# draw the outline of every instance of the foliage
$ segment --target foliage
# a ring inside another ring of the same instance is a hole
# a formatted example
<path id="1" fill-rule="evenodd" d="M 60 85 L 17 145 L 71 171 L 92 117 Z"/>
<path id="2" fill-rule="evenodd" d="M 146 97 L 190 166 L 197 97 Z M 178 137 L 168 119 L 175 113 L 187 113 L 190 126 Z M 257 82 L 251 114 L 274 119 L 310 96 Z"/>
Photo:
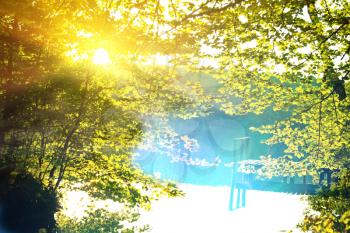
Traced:
<path id="1" fill-rule="evenodd" d="M 218 1 L 209 1 L 198 5 L 195 12 L 185 20 L 191 22 L 180 26 L 184 28 L 196 27 L 195 33 L 202 36 L 202 49 L 197 50 L 199 55 L 216 63 L 215 67 L 201 67 L 214 75 L 222 85 L 217 101 L 221 104 L 222 110 L 229 114 L 244 114 L 251 111 L 260 114 L 270 106 L 276 111 L 287 112 L 289 116 L 273 125 L 269 125 L 253 130 L 272 135 L 265 143 L 269 144 L 284 143 L 287 147 L 284 156 L 297 162 L 305 169 L 297 169 L 303 173 L 307 173 L 316 177 L 318 169 L 326 167 L 332 169 L 341 169 L 346 158 L 349 144 L 349 99 L 345 97 L 349 89 L 348 77 L 349 71 L 349 40 L 350 22 L 347 14 L 350 6 L 347 1 L 297 1 L 289 2 L 277 1 L 238 1 L 232 2 Z"/>
<path id="2" fill-rule="evenodd" d="M 312 212 L 311 209 L 305 216 L 303 222 L 299 225 L 304 231 L 319 232 L 348 232 L 350 229 L 350 188 L 349 177 L 350 173 L 349 170 L 345 170 L 340 175 L 338 183 L 332 185 L 330 189 L 326 190 L 322 190 L 317 196 L 313 196 L 309 197 L 310 208 L 315 211 Z"/>
<path id="3" fill-rule="evenodd" d="M 131 8 L 136 6 L 131 2 L 123 1 L 123 7 L 113 3 L 105 5 L 104 1 L 78 1 L 56 2 L 41 1 L 1 2 L 2 44 L 4 51 L 1 58 L 2 77 L 1 86 L 1 127 L 0 132 L 1 162 L 7 164 L 16 164 L 17 169 L 28 171 L 52 190 L 57 190 L 63 180 L 84 183 L 84 189 L 93 194 L 129 202 L 136 206 L 149 199 L 141 195 L 139 190 L 132 188 L 132 183 L 141 183 L 145 190 L 152 187 L 159 191 L 163 185 L 142 174 L 131 164 L 131 152 L 140 141 L 144 133 L 142 118 L 159 115 L 161 121 L 171 114 L 189 118 L 206 109 L 206 99 L 198 84 L 188 82 L 187 88 L 181 83 L 171 81 L 179 76 L 172 70 L 151 67 L 144 65 L 142 69 L 134 64 L 139 58 L 130 59 L 141 42 L 153 41 L 154 27 L 149 24 L 149 30 L 142 24 L 128 21 Z M 109 52 L 123 57 L 113 57 L 114 66 L 107 70 L 92 64 L 89 58 L 97 48 L 96 44 L 108 48 Z M 139 17 L 147 17 L 147 11 L 154 6 L 152 2 L 146 6 L 137 6 L 143 11 Z M 120 19 L 115 14 L 127 14 Z M 192 97 L 187 97 L 189 89 Z M 128 40 L 127 35 L 134 35 Z M 120 40 L 121 33 L 124 38 Z"/>
<path id="4" fill-rule="evenodd" d="M 321 168 L 343 171 L 348 169 L 350 139 L 349 129 L 350 103 L 347 94 L 350 90 L 349 79 L 350 70 L 349 63 L 350 6 L 348 1 L 330 1 L 326 0 L 308 1 L 283 1 L 279 0 L 267 1 L 209 1 L 192 3 L 192 7 L 183 13 L 177 28 L 194 38 L 197 58 L 193 64 L 195 69 L 205 71 L 213 75 L 221 84 L 216 100 L 227 114 L 245 114 L 249 112 L 260 114 L 270 107 L 275 111 L 285 112 L 288 116 L 272 125 L 267 125 L 253 130 L 272 136 L 264 142 L 269 145 L 280 143 L 287 145 L 285 151 L 276 159 L 267 154 L 263 159 L 266 165 L 260 172 L 269 177 L 277 175 L 287 176 L 298 175 L 311 175 L 316 183 Z M 332 213 L 332 208 L 324 202 L 319 204 L 328 213 Z M 341 215 L 337 214 L 334 221 L 340 221 Z M 314 200 L 323 200 L 319 196 Z"/>
<path id="5" fill-rule="evenodd" d="M 160 39 L 153 24 L 144 23 L 150 20 L 160 21 L 157 2 L 153 1 L 146 3 L 136 4 L 132 1 L 113 2 L 101 1 L 41 1 L 5 1 L 0 3 L 0 46 L 2 52 L 0 58 L 0 164 L 15 165 L 16 171 L 30 174 L 51 192 L 60 192 L 60 188 L 77 183 L 81 184 L 81 188 L 93 196 L 101 198 L 108 198 L 125 203 L 131 207 L 139 206 L 148 208 L 150 201 L 162 195 L 174 196 L 182 194 L 175 185 L 162 182 L 146 175 L 132 164 L 132 152 L 145 135 L 144 118 L 157 116 L 160 121 L 165 121 L 168 116 L 177 116 L 185 118 L 196 116 L 207 109 L 209 98 L 205 96 L 199 85 L 193 82 L 182 83 L 180 74 L 171 69 L 162 68 L 155 65 L 147 65 L 151 55 L 163 49 L 166 44 L 166 39 Z M 107 70 L 105 65 L 98 66 L 92 62 L 94 51 L 103 48 L 111 54 L 112 63 Z M 154 14 L 148 14 L 155 9 Z"/>
<path id="6" fill-rule="evenodd" d="M 163 193 L 178 195 L 176 190 L 145 175 L 132 165 L 131 151 L 147 136 L 147 128 L 155 128 L 154 142 L 164 138 L 171 143 L 159 142 L 163 147 L 171 148 L 179 140 L 170 128 L 157 126 L 166 126 L 168 117 L 192 118 L 209 114 L 212 103 L 219 104 L 222 110 L 228 114 L 262 113 L 269 107 L 288 114 L 287 118 L 254 130 L 272 135 L 265 143 L 270 144 L 283 143 L 288 147 L 279 158 L 265 157 L 268 165 L 263 172 L 268 176 L 284 173 L 288 174 L 309 175 L 316 179 L 321 168 L 344 171 L 349 159 L 350 124 L 349 69 L 350 2 L 341 0 L 257 1 L 253 0 L 159 1 L 109 1 L 95 0 L 87 1 L 71 0 L 65 1 L 25 0 L 21 1 L 4 1 L 0 3 L 0 76 L 0 164 L 15 164 L 18 170 L 23 170 L 30 173 L 51 190 L 57 191 L 64 181 L 82 183 L 82 187 L 94 196 L 126 202 L 133 206 L 142 206 Z M 199 83 L 187 80 L 180 71 L 184 69 L 210 73 L 222 86 L 213 96 L 206 95 Z M 91 61 L 94 52 L 102 47 L 111 54 L 112 65 L 98 66 Z M 133 186 L 137 182 L 143 189 L 155 191 L 151 198 Z M 156 63 L 162 59 L 167 61 L 165 66 Z M 154 124 L 142 124 L 146 119 Z"/>
<path id="7" fill-rule="evenodd" d="M 120 212 L 109 212 L 102 209 L 98 209 L 98 210 L 91 212 L 80 220 L 73 219 L 62 215 L 58 217 L 59 226 L 58 233 L 129 233 L 146 232 L 150 229 L 147 225 L 140 227 L 133 225 L 139 218 L 139 214 L 131 210 Z"/>

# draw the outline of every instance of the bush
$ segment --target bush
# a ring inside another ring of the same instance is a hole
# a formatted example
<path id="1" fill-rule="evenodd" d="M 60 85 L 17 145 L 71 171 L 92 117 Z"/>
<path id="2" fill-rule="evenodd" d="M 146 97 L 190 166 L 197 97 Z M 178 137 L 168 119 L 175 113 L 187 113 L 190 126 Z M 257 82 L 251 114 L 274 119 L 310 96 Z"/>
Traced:
<path id="1" fill-rule="evenodd" d="M 58 200 L 54 192 L 52 192 L 45 188 L 36 180 L 31 176 L 27 174 L 17 174 L 13 183 L 7 182 L 7 184 L 2 191 L 2 194 L 0 198 L 3 208 L 2 221 L 4 226 L 7 230 L 19 233 L 36 233 L 41 229 L 46 229 L 46 232 L 52 232 L 56 224 L 54 215 L 58 208 Z"/>
<path id="2" fill-rule="evenodd" d="M 70 218 L 61 214 L 58 215 L 58 233 L 138 233 L 145 232 L 149 230 L 149 226 L 147 225 L 139 227 L 134 225 L 139 218 L 140 214 L 133 210 L 126 210 L 118 212 L 110 212 L 106 210 L 102 209 L 98 209 L 88 213 L 88 215 L 80 220 L 74 218 Z"/>
<path id="3" fill-rule="evenodd" d="M 337 183 L 333 184 L 330 189 L 324 189 L 318 194 L 314 196 L 309 197 L 310 208 L 306 214 L 303 221 L 299 226 L 303 231 L 308 231 L 320 233 L 341 233 L 350 232 L 350 170 L 344 169 L 339 175 L 339 179 Z"/>

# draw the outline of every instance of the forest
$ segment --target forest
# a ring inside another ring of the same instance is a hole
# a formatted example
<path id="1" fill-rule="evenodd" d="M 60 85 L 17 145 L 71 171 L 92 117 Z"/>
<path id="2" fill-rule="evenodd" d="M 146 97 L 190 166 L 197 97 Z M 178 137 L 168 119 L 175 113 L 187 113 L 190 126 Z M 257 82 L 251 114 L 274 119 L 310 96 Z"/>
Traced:
<path id="1" fill-rule="evenodd" d="M 145 173 L 132 162 L 135 149 L 139 147 L 155 152 L 154 143 L 161 149 L 168 150 L 181 143 L 181 139 L 168 124 L 170 118 L 191 119 L 211 115 L 214 107 L 226 114 L 236 116 L 252 113 L 259 115 L 268 110 L 287 113 L 288 117 L 250 130 L 270 136 L 263 142 L 268 145 L 284 144 L 286 149 L 277 157 L 266 154 L 260 156 L 265 165 L 258 171 L 261 176 L 290 175 L 309 176 L 318 183 L 320 168 L 332 171 L 335 182 L 308 199 L 310 210 L 298 226 L 304 232 L 350 232 L 350 66 L 350 2 L 346 0 L 159 0 L 0 0 L 0 202 L 6 215 L 2 216 L 7 228 L 16 232 L 30 233 L 45 232 L 147 232 L 149 227 L 124 224 L 137 222 L 140 209 L 150 209 L 152 203 L 161 197 L 175 197 L 185 195 L 175 183 L 158 179 Z M 124 205 L 123 211 L 113 213 L 103 210 L 91 210 L 88 216 L 79 222 L 61 214 L 62 194 L 68 190 L 80 190 L 99 200 L 111 199 Z M 201 83 L 187 77 L 197 73 L 211 75 L 220 86 L 215 92 L 207 93 Z M 186 144 L 184 149 L 191 150 Z"/>

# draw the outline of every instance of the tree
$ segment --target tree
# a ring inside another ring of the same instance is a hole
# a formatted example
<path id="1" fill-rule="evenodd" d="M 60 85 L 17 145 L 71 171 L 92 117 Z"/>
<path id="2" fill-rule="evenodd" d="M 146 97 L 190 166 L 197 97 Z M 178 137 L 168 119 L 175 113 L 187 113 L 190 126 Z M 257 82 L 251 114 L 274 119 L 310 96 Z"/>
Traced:
<path id="1" fill-rule="evenodd" d="M 197 56 L 202 59 L 198 59 L 196 65 L 209 72 L 222 84 L 218 101 L 221 105 L 222 110 L 229 114 L 244 114 L 250 112 L 260 114 L 268 108 L 278 111 L 286 112 L 289 116 L 273 125 L 267 125 L 253 130 L 272 135 L 265 143 L 270 144 L 283 143 L 288 147 L 278 159 L 267 155 L 264 159 L 269 166 L 265 166 L 260 172 L 267 176 L 311 175 L 317 181 L 319 169 L 326 168 L 336 171 L 345 172 L 349 170 L 349 99 L 346 94 L 350 91 L 349 81 L 350 21 L 349 17 L 350 5 L 348 1 L 330 1 L 326 0 L 314 1 L 210 1 L 194 4 L 190 10 L 180 16 L 178 28 L 196 39 Z M 210 60 L 211 66 L 202 66 L 204 58 Z M 330 206 L 324 206 L 325 202 L 316 202 L 327 208 L 326 212 L 331 212 Z M 345 213 L 343 209 L 336 217 Z M 348 176 L 342 179 L 348 180 Z M 347 195 L 344 200 L 348 201 Z"/>
<path id="2" fill-rule="evenodd" d="M 140 63 L 148 61 L 144 56 L 156 53 L 161 45 L 166 43 L 165 39 L 160 40 L 153 25 L 145 24 L 141 19 L 152 18 L 159 20 L 157 2 L 136 4 L 132 1 L 125 1 L 118 3 L 111 1 L 41 1 L 2 2 L 0 9 L 1 34 L 0 43 L 3 51 L 0 58 L 1 70 L 0 97 L 0 164 L 13 165 L 17 172 L 30 174 L 51 192 L 59 193 L 61 188 L 76 184 L 93 196 L 103 199 L 108 198 L 124 203 L 130 207 L 149 207 L 150 201 L 162 195 L 175 196 L 182 194 L 175 185 L 158 181 L 146 175 L 132 164 L 132 153 L 146 131 L 142 123 L 143 118 L 157 116 L 159 120 L 164 121 L 171 115 L 177 115 L 184 118 L 193 116 L 206 109 L 208 100 L 197 83 L 189 82 L 185 85 L 177 81 L 181 77 L 173 70 Z M 91 58 L 96 50 L 103 48 L 113 54 L 112 63 L 108 70 L 92 63 Z M 132 8 L 138 11 L 134 16 Z M 141 47 L 147 48 L 140 52 Z"/>
<path id="3" fill-rule="evenodd" d="M 142 124 L 143 119 L 152 119 L 161 125 L 167 125 L 168 116 L 187 118 L 201 116 L 209 113 L 213 102 L 220 104 L 222 110 L 228 114 L 263 113 L 267 108 L 288 113 L 287 118 L 255 130 L 273 135 L 265 142 L 269 144 L 283 143 L 288 147 L 279 158 L 264 157 L 265 161 L 274 161 L 275 166 L 265 166 L 262 171 L 266 176 L 295 174 L 316 176 L 320 168 L 344 171 L 347 167 L 349 148 L 349 82 L 349 2 L 340 0 L 256 1 L 235 1 L 211 0 L 196 2 L 174 0 L 168 1 L 104 1 L 100 0 L 82 1 L 75 0 L 55 1 L 40 0 L 15 2 L 8 1 L 1 3 L 1 42 L 0 133 L 0 163 L 14 163 L 16 167 L 32 174 L 51 190 L 58 190 L 64 182 L 82 182 L 82 188 L 97 196 L 106 197 L 136 205 L 147 202 L 150 197 L 142 195 L 132 184 L 139 183 L 146 189 L 162 190 L 171 195 L 178 194 L 174 187 L 162 184 L 143 174 L 131 164 L 131 152 L 143 138 L 150 124 Z M 211 73 L 222 86 L 216 96 L 207 96 L 198 83 L 187 81 L 179 71 L 183 69 Z M 112 67 L 98 66 L 90 61 L 98 49 L 104 49 L 111 54 Z M 157 135 L 164 135 L 170 147 L 179 141 L 169 128 L 158 129 Z M 165 67 L 156 63 L 159 58 L 168 60 Z"/>

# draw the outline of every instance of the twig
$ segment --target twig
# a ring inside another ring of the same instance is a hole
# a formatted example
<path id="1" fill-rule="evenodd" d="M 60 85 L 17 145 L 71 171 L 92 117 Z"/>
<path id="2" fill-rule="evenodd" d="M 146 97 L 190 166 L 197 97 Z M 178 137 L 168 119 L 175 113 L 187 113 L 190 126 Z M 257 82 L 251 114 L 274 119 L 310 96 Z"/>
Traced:
<path id="1" fill-rule="evenodd" d="M 296 116 L 306 112 L 310 110 L 315 106 L 322 103 L 322 102 L 330 97 L 334 92 L 334 90 L 331 91 L 333 92 L 331 92 L 326 96 L 322 98 L 321 99 L 321 100 L 311 105 L 305 109 L 300 112 L 297 113 L 291 116 L 292 117 L 296 117 Z"/>
<path id="2" fill-rule="evenodd" d="M 339 123 L 338 115 L 336 106 L 335 101 L 334 94 L 333 92 L 332 97 L 333 103 L 335 115 L 336 117 L 336 122 Z"/>
<path id="3" fill-rule="evenodd" d="M 319 104 L 320 104 L 319 109 L 319 117 L 318 132 L 318 146 L 317 153 L 316 157 L 319 157 L 320 147 L 321 134 L 322 116 L 322 101 L 323 103 L 322 97 L 322 93 L 321 95 L 321 100 Z"/>

